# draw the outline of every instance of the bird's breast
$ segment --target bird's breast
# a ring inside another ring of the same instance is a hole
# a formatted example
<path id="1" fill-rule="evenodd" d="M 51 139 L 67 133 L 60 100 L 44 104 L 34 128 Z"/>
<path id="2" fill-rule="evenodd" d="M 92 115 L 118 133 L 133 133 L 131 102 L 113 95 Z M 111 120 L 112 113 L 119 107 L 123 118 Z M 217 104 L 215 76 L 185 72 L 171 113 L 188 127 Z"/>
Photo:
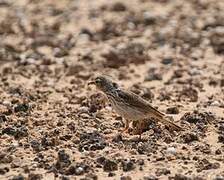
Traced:
<path id="1" fill-rule="evenodd" d="M 133 108 L 125 104 L 121 103 L 119 104 L 112 101 L 111 102 L 112 107 L 116 112 L 116 113 L 123 117 L 123 118 L 131 120 L 137 120 L 144 119 L 144 114 L 136 109 Z"/>

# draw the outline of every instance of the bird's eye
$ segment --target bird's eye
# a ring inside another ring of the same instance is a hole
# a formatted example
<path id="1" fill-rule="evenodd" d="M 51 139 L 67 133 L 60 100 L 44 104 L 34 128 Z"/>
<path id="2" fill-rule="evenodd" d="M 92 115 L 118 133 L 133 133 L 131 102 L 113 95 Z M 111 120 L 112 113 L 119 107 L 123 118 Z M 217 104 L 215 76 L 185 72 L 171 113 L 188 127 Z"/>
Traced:
<path id="1" fill-rule="evenodd" d="M 118 88 L 118 84 L 113 82 L 113 84 L 112 82 L 113 87 Z"/>
<path id="2" fill-rule="evenodd" d="M 100 84 L 101 81 L 98 79 L 96 79 L 95 82 L 96 84 Z"/>

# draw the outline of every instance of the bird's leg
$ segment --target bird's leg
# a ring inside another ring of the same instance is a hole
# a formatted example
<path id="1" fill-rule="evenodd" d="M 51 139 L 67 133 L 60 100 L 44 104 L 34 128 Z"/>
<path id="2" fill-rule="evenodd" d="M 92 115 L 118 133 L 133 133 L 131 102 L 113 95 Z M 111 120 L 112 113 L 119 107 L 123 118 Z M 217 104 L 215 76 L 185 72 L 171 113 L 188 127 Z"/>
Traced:
<path id="1" fill-rule="evenodd" d="M 139 135 L 139 141 L 141 141 L 142 140 L 141 135 L 140 133 Z"/>
<path id="2" fill-rule="evenodd" d="M 125 126 L 123 130 L 122 129 L 122 133 L 124 133 L 128 131 L 129 129 L 129 120 L 125 119 Z"/>
<path id="3" fill-rule="evenodd" d="M 142 135 L 144 127 L 144 122 L 145 121 L 141 120 L 136 122 L 138 123 L 134 126 L 136 126 L 135 129 L 135 134 L 138 134 L 139 136 L 139 141 L 143 140 L 142 139 L 141 135 Z"/>

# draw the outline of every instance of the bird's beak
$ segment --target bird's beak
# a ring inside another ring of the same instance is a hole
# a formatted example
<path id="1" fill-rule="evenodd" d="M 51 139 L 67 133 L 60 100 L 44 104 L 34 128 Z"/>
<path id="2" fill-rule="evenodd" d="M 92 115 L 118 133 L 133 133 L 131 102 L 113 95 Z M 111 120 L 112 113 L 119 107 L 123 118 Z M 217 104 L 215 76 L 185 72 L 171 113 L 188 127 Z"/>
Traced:
<path id="1" fill-rule="evenodd" d="M 89 83 L 88 81 L 88 85 L 91 85 L 96 83 L 94 81 L 90 81 Z"/>

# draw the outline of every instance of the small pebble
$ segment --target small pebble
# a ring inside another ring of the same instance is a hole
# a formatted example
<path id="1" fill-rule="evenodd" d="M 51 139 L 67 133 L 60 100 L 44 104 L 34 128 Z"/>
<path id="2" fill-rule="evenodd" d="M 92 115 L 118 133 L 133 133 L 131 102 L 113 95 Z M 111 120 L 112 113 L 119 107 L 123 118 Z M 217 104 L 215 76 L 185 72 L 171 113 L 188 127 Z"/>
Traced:
<path id="1" fill-rule="evenodd" d="M 168 147 L 166 151 L 167 154 L 174 154 L 172 155 L 176 154 L 176 149 L 173 147 Z"/>
<path id="2" fill-rule="evenodd" d="M 217 101 L 213 101 L 210 105 L 212 106 L 216 106 L 219 107 L 220 105 L 221 104 Z"/>

